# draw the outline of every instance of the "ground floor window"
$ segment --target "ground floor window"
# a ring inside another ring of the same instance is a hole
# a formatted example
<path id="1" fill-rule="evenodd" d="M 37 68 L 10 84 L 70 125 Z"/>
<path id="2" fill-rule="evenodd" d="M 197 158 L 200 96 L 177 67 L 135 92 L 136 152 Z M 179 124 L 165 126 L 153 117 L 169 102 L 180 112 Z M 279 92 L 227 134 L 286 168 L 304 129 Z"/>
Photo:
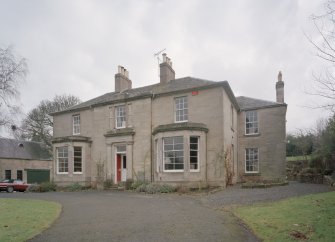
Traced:
<path id="1" fill-rule="evenodd" d="M 23 180 L 23 171 L 21 170 L 17 170 L 17 180 Z"/>
<path id="2" fill-rule="evenodd" d="M 82 173 L 82 147 L 74 147 L 74 173 Z"/>
<path id="3" fill-rule="evenodd" d="M 246 148 L 245 165 L 245 169 L 246 173 L 255 173 L 259 172 L 259 155 L 258 148 Z"/>
<path id="4" fill-rule="evenodd" d="M 68 147 L 58 147 L 57 150 L 57 163 L 58 173 L 68 173 Z"/>
<path id="5" fill-rule="evenodd" d="M 184 145 L 183 138 L 182 136 L 179 136 L 175 137 L 169 137 L 163 138 L 163 153 L 164 171 L 183 171 L 184 169 Z"/>
<path id="6" fill-rule="evenodd" d="M 11 170 L 5 170 L 5 179 L 12 179 L 11 174 Z"/>
<path id="7" fill-rule="evenodd" d="M 190 139 L 189 146 L 190 144 L 190 170 L 193 171 L 198 171 L 199 169 L 199 137 L 195 137 L 191 136 Z"/>

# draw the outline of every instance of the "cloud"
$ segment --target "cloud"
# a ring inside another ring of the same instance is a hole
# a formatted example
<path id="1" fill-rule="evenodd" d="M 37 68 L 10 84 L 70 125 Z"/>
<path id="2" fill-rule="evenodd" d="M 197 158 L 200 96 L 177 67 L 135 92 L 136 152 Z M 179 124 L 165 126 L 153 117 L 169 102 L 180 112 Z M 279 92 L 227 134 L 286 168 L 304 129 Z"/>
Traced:
<path id="1" fill-rule="evenodd" d="M 164 48 L 172 59 L 177 77 L 193 76 L 216 81 L 228 80 L 236 94 L 270 100 L 275 100 L 275 84 L 279 70 L 283 71 L 286 99 L 288 104 L 287 123 L 288 131 L 293 131 L 300 126 L 309 127 L 313 126 L 317 117 L 328 116 L 323 111 L 307 109 L 303 106 L 315 98 L 305 94 L 304 87 L 310 85 L 312 72 L 317 72 L 323 64 L 313 54 L 312 48 L 304 36 L 304 31 L 315 35 L 308 18 L 311 13 L 322 11 L 322 3 L 315 1 L 270 0 L 244 1 L 169 1 L 165 0 L 155 1 L 36 1 L 7 1 L 2 3 L 3 13 L 0 17 L 1 45 L 14 44 L 17 52 L 28 59 L 30 72 L 26 84 L 21 87 L 21 101 L 26 112 L 35 106 L 43 99 L 51 99 L 57 94 L 70 93 L 86 100 L 114 90 L 114 74 L 120 64 L 129 70 L 134 88 L 158 82 L 158 65 L 154 53 Z"/>

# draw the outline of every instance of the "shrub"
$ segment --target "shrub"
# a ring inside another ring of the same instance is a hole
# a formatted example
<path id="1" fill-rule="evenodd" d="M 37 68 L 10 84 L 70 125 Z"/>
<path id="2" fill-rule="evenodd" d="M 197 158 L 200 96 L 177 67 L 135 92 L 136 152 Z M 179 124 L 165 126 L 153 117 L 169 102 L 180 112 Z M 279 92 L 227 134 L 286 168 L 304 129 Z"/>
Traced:
<path id="1" fill-rule="evenodd" d="M 138 192 L 146 192 L 146 184 L 144 183 L 142 184 L 135 188 L 137 189 L 134 189 Z"/>
<path id="2" fill-rule="evenodd" d="M 136 189 L 142 185 L 144 185 L 149 184 L 147 182 L 139 180 L 137 180 L 133 182 L 130 187 L 132 190 L 138 190 Z"/>
<path id="3" fill-rule="evenodd" d="M 104 188 L 107 189 L 112 187 L 113 185 L 113 181 L 109 179 L 107 180 L 105 180 L 104 183 Z"/>
<path id="4" fill-rule="evenodd" d="M 83 186 L 78 183 L 74 183 L 66 187 L 66 190 L 71 191 L 79 191 L 83 190 Z"/>
<path id="5" fill-rule="evenodd" d="M 173 186 L 166 184 L 162 184 L 164 185 L 161 185 L 159 190 L 160 190 L 161 193 L 171 193 L 176 191 L 176 188 Z"/>
<path id="6" fill-rule="evenodd" d="M 52 182 L 43 182 L 39 185 L 39 189 L 38 192 L 48 192 L 55 191 L 57 190 L 57 186 L 56 183 L 55 183 L 51 181 Z"/>
<path id="7" fill-rule="evenodd" d="M 176 191 L 175 187 L 174 187 L 170 185 L 165 184 L 159 185 L 161 184 L 155 184 L 151 183 L 149 184 L 143 183 L 137 187 L 136 190 L 138 192 L 145 192 L 149 194 L 162 193 L 171 193 Z"/>

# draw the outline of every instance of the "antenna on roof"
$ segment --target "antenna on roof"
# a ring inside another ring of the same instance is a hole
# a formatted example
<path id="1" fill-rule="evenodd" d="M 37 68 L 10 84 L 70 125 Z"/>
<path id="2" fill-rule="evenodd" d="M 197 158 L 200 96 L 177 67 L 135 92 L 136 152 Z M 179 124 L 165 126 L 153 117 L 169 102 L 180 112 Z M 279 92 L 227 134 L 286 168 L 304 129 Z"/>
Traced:
<path id="1" fill-rule="evenodd" d="M 157 57 L 158 65 L 158 76 L 160 76 L 159 69 L 159 67 L 161 60 L 159 56 L 161 56 L 159 55 L 167 49 L 165 48 L 161 50 L 154 54 L 154 57 Z"/>

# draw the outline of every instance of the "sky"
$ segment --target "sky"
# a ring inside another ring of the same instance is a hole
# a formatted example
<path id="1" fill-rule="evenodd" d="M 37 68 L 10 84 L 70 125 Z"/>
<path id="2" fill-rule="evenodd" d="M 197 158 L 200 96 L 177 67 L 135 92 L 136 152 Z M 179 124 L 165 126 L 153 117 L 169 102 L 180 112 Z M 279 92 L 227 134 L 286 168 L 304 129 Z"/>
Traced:
<path id="1" fill-rule="evenodd" d="M 25 82 L 20 87 L 20 105 L 25 114 L 38 105 L 41 100 L 47 99 L 51 100 L 55 95 L 72 94 L 85 101 L 103 94 L 114 91 L 114 77 L 120 64 L 128 70 L 134 88 L 159 83 L 158 70 L 158 59 L 153 55 L 163 49 L 171 59 L 177 78 L 189 76 L 215 81 L 227 80 L 236 96 L 244 96 L 275 101 L 275 85 L 279 71 L 282 71 L 285 88 L 285 101 L 288 105 L 287 118 L 287 132 L 293 133 L 300 129 L 314 128 L 318 119 L 329 117 L 328 111 L 313 108 L 324 101 L 319 97 L 309 95 L 314 85 L 313 76 L 325 70 L 330 65 L 316 57 L 316 52 L 305 36 L 306 34 L 313 39 L 319 38 L 309 16 L 323 13 L 324 0 L 224 0 L 155 0 L 131 0 L 127 1 L 117 0 L 52 0 L 48 1 L 36 0 L 0 0 L 0 47 L 12 45 L 17 55 L 27 59 L 29 72 Z"/>

